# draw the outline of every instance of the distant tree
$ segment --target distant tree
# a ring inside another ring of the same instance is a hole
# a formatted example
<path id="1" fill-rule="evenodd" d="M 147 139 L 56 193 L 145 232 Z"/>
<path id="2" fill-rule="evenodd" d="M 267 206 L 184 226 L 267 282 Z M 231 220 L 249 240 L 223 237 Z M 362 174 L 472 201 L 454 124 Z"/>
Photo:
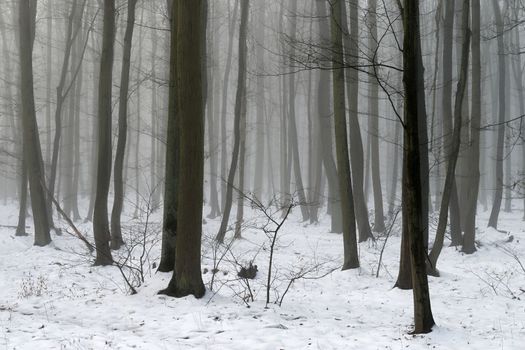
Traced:
<path id="1" fill-rule="evenodd" d="M 206 293 L 201 274 L 201 243 L 203 198 L 204 148 L 204 107 L 202 95 L 202 82 L 201 49 L 202 31 L 206 29 L 202 14 L 202 0 L 178 0 L 173 7 L 173 19 L 176 23 L 176 40 L 172 40 L 171 45 L 176 44 L 176 57 L 177 86 L 184 87 L 177 90 L 177 116 L 179 120 L 180 151 L 179 174 L 178 201 L 185 204 L 177 208 L 177 229 L 175 255 L 175 268 L 168 287 L 159 293 L 177 297 L 183 297 L 191 294 L 198 298 L 202 297 Z"/>
<path id="2" fill-rule="evenodd" d="M 343 0 L 334 0 L 331 5 L 331 27 L 332 49 L 332 66 L 333 76 L 332 81 L 334 112 L 335 139 L 336 147 L 337 169 L 339 181 L 339 192 L 342 212 L 344 256 L 343 270 L 355 268 L 359 268 L 359 262 L 357 248 L 357 237 L 354 206 L 354 200 L 352 190 L 352 183 L 348 150 L 348 142 L 345 111 L 345 71 L 343 68 L 343 53 L 342 32 L 341 25 Z"/>
<path id="3" fill-rule="evenodd" d="M 111 218 L 111 249 L 117 249 L 124 244 L 121 229 L 121 218 L 124 196 L 124 187 L 123 170 L 128 128 L 128 106 L 130 75 L 130 67 L 132 42 L 135 18 L 135 11 L 137 0 L 128 0 L 128 7 L 127 20 L 124 41 L 124 47 L 120 89 L 119 96 L 119 114 L 118 118 L 119 128 L 117 145 L 114 168 L 114 200 Z"/>
<path id="4" fill-rule="evenodd" d="M 223 242 L 227 228 L 232 205 L 233 190 L 233 186 L 239 158 L 241 138 L 241 127 L 243 115 L 243 105 L 246 99 L 246 71 L 247 49 L 247 31 L 249 11 L 249 0 L 245 0 L 241 2 L 241 17 L 239 43 L 239 55 L 238 72 L 237 89 L 235 103 L 234 138 L 234 143 L 231 162 L 227 180 L 227 185 L 225 202 L 223 210 L 223 215 L 220 227 L 216 237 L 217 242 Z"/>
<path id="5" fill-rule="evenodd" d="M 96 256 L 95 265 L 111 265 L 113 262 L 109 245 L 111 238 L 108 217 L 108 194 L 110 185 L 112 157 L 112 72 L 114 53 L 115 23 L 115 0 L 105 0 L 104 3 L 102 55 L 101 53 L 98 93 L 98 156 L 97 177 L 96 194 L 94 206 L 93 226 L 96 248 Z"/>
<path id="6" fill-rule="evenodd" d="M 494 196 L 492 208 L 488 224 L 488 226 L 497 229 L 499 216 L 503 194 L 503 164 L 504 158 L 505 126 L 505 119 L 506 107 L 505 103 L 506 93 L 506 61 L 504 37 L 505 29 L 500 7 L 498 0 L 493 0 L 493 6 L 496 23 L 496 27 L 498 51 L 498 75 L 499 79 L 498 86 L 498 104 L 499 108 L 498 113 L 497 139 L 496 154 L 496 179 Z"/>

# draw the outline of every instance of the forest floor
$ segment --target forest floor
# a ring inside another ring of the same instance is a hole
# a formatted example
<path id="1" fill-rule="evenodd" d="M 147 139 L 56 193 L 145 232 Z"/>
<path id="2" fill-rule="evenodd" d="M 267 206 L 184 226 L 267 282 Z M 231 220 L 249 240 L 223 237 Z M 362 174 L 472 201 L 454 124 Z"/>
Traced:
<path id="1" fill-rule="evenodd" d="M 525 349 L 525 269 L 525 235 L 521 212 L 501 213 L 500 231 L 485 229 L 488 213 L 481 213 L 478 225 L 478 251 L 472 255 L 465 255 L 447 244 L 438 262 L 441 278 L 429 277 L 433 312 L 437 325 L 431 334 L 412 336 L 410 332 L 413 317 L 412 292 L 393 289 L 398 269 L 401 218 L 399 217 L 385 245 L 386 234 L 375 241 L 359 244 L 361 269 L 340 272 L 342 257 L 342 235 L 330 233 L 329 216 L 323 216 L 320 224 L 310 226 L 300 222 L 300 211 L 296 208 L 277 238 L 269 302 L 266 306 L 266 285 L 270 240 L 258 227 L 262 221 L 258 212 L 247 209 L 243 239 L 225 247 L 215 245 L 212 239 L 219 225 L 219 219 L 207 219 L 204 225 L 203 276 L 207 289 L 205 297 L 199 300 L 192 297 L 176 299 L 156 294 L 169 282 L 171 274 L 154 272 L 159 254 L 159 213 L 127 221 L 125 227 L 128 248 L 122 248 L 118 255 L 121 260 L 133 256 L 126 264 L 143 270 L 144 282 L 137 288 L 138 294 L 131 295 L 117 267 L 92 267 L 93 259 L 79 240 L 65 233 L 61 236 L 53 235 L 53 245 L 43 248 L 33 247 L 33 237 L 14 237 L 14 229 L 6 226 L 16 225 L 17 215 L 16 205 L 0 207 L 0 271 L 0 349 L 314 349 Z M 246 265 L 252 259 L 258 268 L 257 276 L 247 284 L 236 276 L 240 264 Z M 140 272 L 131 274 L 128 266 L 122 269 L 133 285 L 140 284 Z M 78 226 L 92 240 L 90 223 L 83 223 Z M 383 246 L 384 250 L 378 278 L 376 275 Z M 211 292 L 210 281 L 214 267 L 216 272 Z M 147 252 L 141 252 L 145 237 Z M 289 290 L 285 293 L 290 280 L 295 278 Z M 281 305 L 274 304 L 284 296 Z M 149 227 L 143 236 L 146 221 Z"/>

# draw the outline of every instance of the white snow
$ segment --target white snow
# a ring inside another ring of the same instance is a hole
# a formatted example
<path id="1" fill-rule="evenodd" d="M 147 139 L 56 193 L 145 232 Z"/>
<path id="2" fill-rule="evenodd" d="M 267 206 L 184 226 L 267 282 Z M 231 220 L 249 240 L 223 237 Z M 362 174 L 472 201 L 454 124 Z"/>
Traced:
<path id="1" fill-rule="evenodd" d="M 306 278 L 295 281 L 281 305 L 265 304 L 269 239 L 249 221 L 240 241 L 236 241 L 218 266 L 213 292 L 209 290 L 214 251 L 211 239 L 219 227 L 219 218 L 204 223 L 203 266 L 207 295 L 200 300 L 190 297 L 178 299 L 157 295 L 158 290 L 166 287 L 171 275 L 147 267 L 145 283 L 139 287 L 137 295 L 129 295 L 121 275 L 116 267 L 93 267 L 82 243 L 70 235 L 53 236 L 53 245 L 43 248 L 33 247 L 33 237 L 14 237 L 14 228 L 0 227 L 0 349 L 345 349 L 525 349 L 525 272 L 511 255 L 514 251 L 525 265 L 524 229 L 521 211 L 500 214 L 500 228 L 509 234 L 485 228 L 488 213 L 480 213 L 478 239 L 481 245 L 474 255 L 465 255 L 447 245 L 438 261 L 441 278 L 429 278 L 434 317 L 438 325 L 431 334 L 420 336 L 409 335 L 412 318 L 412 292 L 392 288 L 397 276 L 400 240 L 399 221 L 387 242 L 379 278 L 374 277 L 384 239 L 360 244 L 361 270 L 339 271 L 342 258 L 342 235 L 329 233 L 329 216 L 323 216 L 320 225 L 306 225 L 299 222 L 300 214 L 297 208 L 281 230 L 276 251 L 272 301 L 285 290 L 289 276 L 301 270 L 308 270 Z M 248 306 L 241 300 L 247 290 L 236 277 L 234 260 L 245 263 L 254 258 L 259 270 L 256 279 L 249 282 L 256 300 Z M 17 210 L 14 204 L 0 207 L 0 224 L 16 226 Z M 157 242 L 146 261 L 151 264 L 159 256 L 158 225 L 152 224 L 148 239 Z M 91 241 L 90 224 L 79 224 Z M 151 219 L 158 224 L 161 214 L 157 213 Z M 140 226 L 140 221 L 129 221 L 127 225 Z M 257 213 L 248 209 L 246 217 L 253 217 Z"/>

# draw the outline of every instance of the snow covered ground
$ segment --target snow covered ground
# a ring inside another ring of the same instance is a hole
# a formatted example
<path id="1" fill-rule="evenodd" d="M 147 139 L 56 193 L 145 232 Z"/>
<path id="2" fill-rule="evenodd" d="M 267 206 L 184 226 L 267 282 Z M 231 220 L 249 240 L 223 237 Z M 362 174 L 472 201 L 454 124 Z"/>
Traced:
<path id="1" fill-rule="evenodd" d="M 438 263 L 442 278 L 430 278 L 432 305 L 437 326 L 431 334 L 416 337 L 409 334 L 412 317 L 412 292 L 392 289 L 397 275 L 400 239 L 397 224 L 386 244 L 379 279 L 375 277 L 384 239 L 360 244 L 361 269 L 341 272 L 338 268 L 342 260 L 342 235 L 329 233 L 329 217 L 324 217 L 320 225 L 305 225 L 299 222 L 299 209 L 295 211 L 283 228 L 277 244 L 270 305 L 265 306 L 269 240 L 261 231 L 250 227 L 255 222 L 249 221 L 243 233 L 244 239 L 235 242 L 229 251 L 214 248 L 211 238 L 217 231 L 220 219 L 206 220 L 204 227 L 203 261 L 204 279 L 208 291 L 204 299 L 187 298 L 177 299 L 156 295 L 169 282 L 170 274 L 156 273 L 152 265 L 159 255 L 159 245 L 154 246 L 145 259 L 145 281 L 138 289 L 138 295 L 130 295 L 117 267 L 93 267 L 82 243 L 70 235 L 54 236 L 52 246 L 44 248 L 33 247 L 31 237 L 14 237 L 14 229 L 4 225 L 16 225 L 16 205 L 0 207 L 0 276 L 0 349 L 335 349 L 525 349 L 525 272 L 514 257 L 513 252 L 525 263 L 525 235 L 521 212 L 500 215 L 500 228 L 509 234 L 486 229 L 486 213 L 482 213 L 479 222 L 479 251 L 473 255 L 463 255 L 454 248 L 445 248 Z M 259 270 L 256 279 L 249 282 L 255 302 L 242 301 L 250 292 L 236 276 L 237 263 L 244 264 L 253 259 Z M 151 218 L 148 241 L 158 241 L 159 213 Z M 294 282 L 280 306 L 272 303 L 283 295 L 290 278 L 302 273 L 306 276 Z M 128 232 L 135 232 L 139 237 L 144 218 L 127 222 Z M 131 265 L 140 266 L 141 245 L 137 245 Z M 214 262 L 219 261 L 213 291 L 209 290 Z M 79 224 L 80 229 L 92 240 L 89 224 Z M 246 217 L 257 215 L 249 209 Z M 128 256 L 124 248 L 119 255 Z"/>

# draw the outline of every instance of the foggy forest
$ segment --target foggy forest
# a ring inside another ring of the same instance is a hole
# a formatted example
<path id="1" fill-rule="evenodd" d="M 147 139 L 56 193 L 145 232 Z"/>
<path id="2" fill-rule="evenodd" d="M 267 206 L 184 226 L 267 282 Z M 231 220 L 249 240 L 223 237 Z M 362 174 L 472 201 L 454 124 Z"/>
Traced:
<path id="1" fill-rule="evenodd" d="M 525 42 L 525 2 L 517 0 L 0 0 L 0 349 L 525 349 L 525 231 Z"/>

